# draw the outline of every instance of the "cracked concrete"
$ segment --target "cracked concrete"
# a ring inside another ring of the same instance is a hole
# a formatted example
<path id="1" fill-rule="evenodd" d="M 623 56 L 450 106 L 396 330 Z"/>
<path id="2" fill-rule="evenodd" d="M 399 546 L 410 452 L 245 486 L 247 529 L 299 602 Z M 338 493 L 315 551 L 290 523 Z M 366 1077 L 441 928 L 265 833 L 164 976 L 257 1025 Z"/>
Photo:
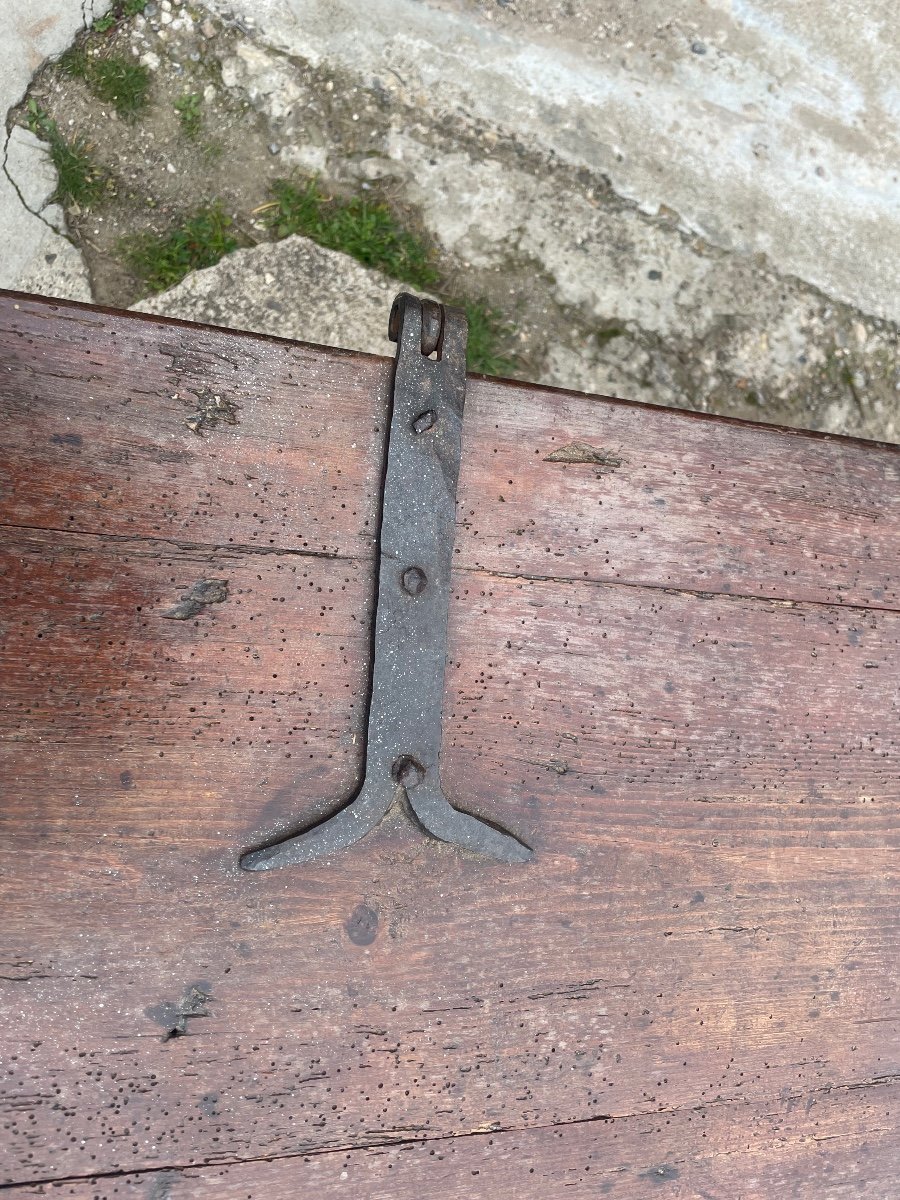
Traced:
<path id="1" fill-rule="evenodd" d="M 758 6 L 742 0 L 689 0 L 674 6 L 667 0 L 567 0 L 522 0 L 501 4 L 468 0 L 368 0 L 364 22 L 353 0 L 256 0 L 252 5 L 210 0 L 210 8 L 225 12 L 241 8 L 266 43 L 315 64 L 341 65 L 369 83 L 375 79 L 428 115 L 459 112 L 573 165 L 606 177 L 616 193 L 652 215 L 662 206 L 678 214 L 680 227 L 728 251 L 769 256 L 784 275 L 794 275 L 875 317 L 900 318 L 900 227 L 898 221 L 900 138 L 895 74 L 900 46 L 893 0 L 849 0 L 833 21 L 819 0 Z"/>
<path id="2" fill-rule="evenodd" d="M 15 193 L 9 204 L 15 208 L 15 219 L 2 226 L 12 236 L 0 237 L 0 246 L 10 287 L 17 290 L 89 302 L 92 297 L 87 269 L 81 254 L 66 235 L 66 223 L 62 207 L 50 201 L 56 186 L 56 174 L 48 157 L 46 144 L 20 125 L 11 130 L 6 143 L 4 174 Z M 0 205 L 5 203 L 0 195 Z"/>
<path id="3" fill-rule="evenodd" d="M 561 386 L 889 440 L 900 438 L 897 279 L 900 235 L 896 163 L 900 124 L 887 69 L 897 43 L 887 3 L 851 3 L 836 31 L 811 0 L 772 4 L 766 14 L 743 0 L 634 5 L 621 0 L 371 0 L 364 23 L 350 0 L 206 0 L 205 6 L 162 0 L 112 36 L 154 71 L 153 104 L 134 126 L 102 113 L 80 85 L 50 72 L 37 80 L 33 92 L 77 134 L 90 138 L 104 122 L 95 153 L 117 180 L 113 199 L 94 214 L 48 212 L 54 223 L 64 220 L 85 255 L 97 301 L 127 305 L 141 296 L 118 251 L 123 233 L 166 226 L 199 199 L 221 198 L 248 248 L 139 306 L 145 310 L 385 352 L 377 311 L 396 283 L 296 237 L 275 246 L 257 214 L 275 177 L 313 173 L 338 190 L 382 196 L 435 247 L 446 290 L 490 301 L 514 327 L 520 376 Z M 218 143 L 217 158 L 180 137 L 172 103 L 190 87 L 202 93 L 206 123 Z M 34 165 L 38 146 L 16 133 L 11 152 L 33 167 L 12 171 L 46 217 L 47 180 Z"/>
<path id="4" fill-rule="evenodd" d="M 92 299 L 88 273 L 80 252 L 68 238 L 64 213 L 58 205 L 49 203 L 57 181 L 46 155 L 46 146 L 25 129 L 7 127 L 3 150 L 3 167 L 0 184 L 0 286 L 83 301 Z M 31 0 L 26 4 L 5 4 L 0 22 L 0 106 L 5 114 L 22 100 L 33 74 L 43 62 L 62 53 L 72 42 L 76 34 L 110 7 L 107 0 Z"/>

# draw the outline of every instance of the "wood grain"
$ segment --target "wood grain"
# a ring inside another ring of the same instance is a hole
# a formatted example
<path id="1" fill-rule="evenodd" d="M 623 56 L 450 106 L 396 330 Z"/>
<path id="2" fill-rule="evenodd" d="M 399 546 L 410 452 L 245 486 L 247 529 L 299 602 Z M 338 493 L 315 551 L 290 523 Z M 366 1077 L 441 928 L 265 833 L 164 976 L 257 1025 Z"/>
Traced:
<path id="1" fill-rule="evenodd" d="M 359 783 L 372 586 L 372 535 L 389 363 L 265 339 L 12 296 L 0 301 L 4 423 L 2 646 L 2 959 L 4 1177 L 16 1195 L 289 1196 L 314 1186 L 327 1195 L 549 1195 L 575 1183 L 589 1196 L 889 1196 L 897 1171 L 898 747 L 898 452 L 890 447 L 808 436 L 482 380 L 470 386 L 445 708 L 444 788 L 460 805 L 512 828 L 538 851 L 529 868 L 489 864 L 428 840 L 397 810 L 367 840 L 329 862 L 257 876 L 237 869 L 239 853 L 327 811 Z M 192 432 L 184 394 L 226 398 L 237 418 Z M 546 454 L 577 441 L 607 448 L 623 465 L 545 462 Z M 200 580 L 220 580 L 228 593 L 187 618 L 172 616 Z"/>
<path id="2" fill-rule="evenodd" d="M 662 1196 L 688 1200 L 699 1197 L 793 1196 L 801 1200 L 820 1200 L 821 1196 L 884 1199 L 895 1192 L 893 1130 L 888 1085 L 868 1088 L 788 1095 L 763 1105 L 749 1102 L 659 1112 L 649 1116 L 606 1117 L 566 1125 L 374 1146 L 365 1150 L 324 1152 L 274 1160 L 124 1174 L 111 1183 L 103 1178 L 10 1189 L 11 1198 L 51 1196 L 64 1200 L 92 1200 L 101 1188 L 125 1200 L 163 1197 L 167 1200 L 239 1200 L 260 1196 L 278 1200 L 291 1200 L 308 1186 L 324 1197 L 352 1195 L 391 1200 L 398 1196 L 438 1195 L 456 1200 L 485 1196 L 516 1200 L 523 1196 L 559 1195 L 574 1187 L 576 1194 L 607 1197 Z"/>

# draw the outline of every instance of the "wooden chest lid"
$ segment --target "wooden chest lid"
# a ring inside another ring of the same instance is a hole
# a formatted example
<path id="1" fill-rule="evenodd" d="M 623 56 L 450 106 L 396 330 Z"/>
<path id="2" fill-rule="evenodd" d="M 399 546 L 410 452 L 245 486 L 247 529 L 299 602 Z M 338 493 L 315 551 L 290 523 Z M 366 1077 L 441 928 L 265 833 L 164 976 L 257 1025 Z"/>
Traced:
<path id="1" fill-rule="evenodd" d="M 5 293 L 0 298 L 3 433 L 2 847 L 5 1179 L 13 1196 L 231 1197 L 485 1195 L 722 1196 L 888 1196 L 896 1185 L 899 1039 L 893 1013 L 898 957 L 898 647 L 900 643 L 900 456 L 896 447 L 789 431 L 475 377 L 467 385 L 441 775 L 460 805 L 519 834 L 536 852 L 531 864 L 499 865 L 434 842 L 394 811 L 370 837 L 327 861 L 256 875 L 238 869 L 241 852 L 324 815 L 359 782 L 373 591 L 374 531 L 392 364 L 384 359 Z"/>

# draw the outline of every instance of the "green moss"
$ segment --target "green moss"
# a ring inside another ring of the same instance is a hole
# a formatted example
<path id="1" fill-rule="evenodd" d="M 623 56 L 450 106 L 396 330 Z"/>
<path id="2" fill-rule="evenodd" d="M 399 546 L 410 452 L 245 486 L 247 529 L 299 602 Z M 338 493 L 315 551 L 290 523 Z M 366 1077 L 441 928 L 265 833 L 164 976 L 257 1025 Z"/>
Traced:
<path id="1" fill-rule="evenodd" d="M 150 292 L 162 291 L 178 283 L 191 271 L 211 266 L 238 247 L 238 240 L 231 231 L 231 220 L 218 203 L 200 209 L 163 235 L 142 234 L 128 239 L 122 244 L 123 255 L 128 266 L 144 283 Z"/>
<path id="2" fill-rule="evenodd" d="M 109 180 L 108 174 L 95 164 L 88 153 L 86 144 L 83 138 L 66 139 L 60 132 L 55 121 L 33 99 L 28 101 L 27 110 L 28 128 L 48 145 L 50 157 L 58 176 L 57 186 L 52 199 L 64 205 L 76 204 L 82 208 L 89 209 L 98 203 L 107 192 Z"/>
<path id="3" fill-rule="evenodd" d="M 594 340 L 598 349 L 602 348 L 615 338 L 623 336 L 626 331 L 622 328 L 614 325 L 595 330 L 594 335 Z"/>

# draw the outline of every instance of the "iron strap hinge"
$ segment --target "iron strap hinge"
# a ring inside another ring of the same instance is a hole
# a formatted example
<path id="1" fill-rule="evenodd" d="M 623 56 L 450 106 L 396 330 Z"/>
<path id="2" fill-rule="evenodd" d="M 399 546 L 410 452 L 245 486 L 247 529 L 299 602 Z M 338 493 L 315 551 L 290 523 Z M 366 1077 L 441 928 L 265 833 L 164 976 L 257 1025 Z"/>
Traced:
<path id="1" fill-rule="evenodd" d="M 393 303 L 388 334 L 397 346 L 380 520 L 377 596 L 363 783 L 357 794 L 326 819 L 285 840 L 245 854 L 240 866 L 255 872 L 322 858 L 357 842 L 378 825 L 396 799 L 406 798 L 408 809 L 424 830 L 444 841 L 505 862 L 525 862 L 533 856 L 530 849 L 510 834 L 451 805 L 442 791 L 439 768 L 456 499 L 466 381 L 467 322 L 463 311 L 401 293 Z"/>

